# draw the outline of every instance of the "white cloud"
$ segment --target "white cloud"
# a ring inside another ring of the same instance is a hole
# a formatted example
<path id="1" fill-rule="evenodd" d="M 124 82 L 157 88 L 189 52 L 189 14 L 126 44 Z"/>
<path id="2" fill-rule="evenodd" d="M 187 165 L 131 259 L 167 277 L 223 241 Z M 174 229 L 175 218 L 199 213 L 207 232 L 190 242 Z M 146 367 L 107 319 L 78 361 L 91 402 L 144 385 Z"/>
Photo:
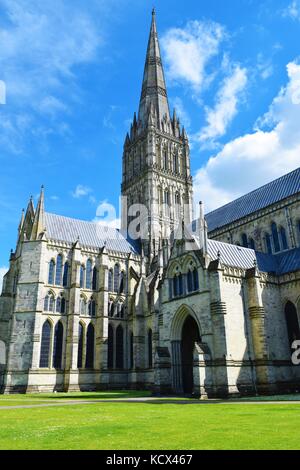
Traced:
<path id="1" fill-rule="evenodd" d="M 3 282 L 3 278 L 6 273 L 7 273 L 8 269 L 7 267 L 0 267 L 0 294 L 1 296 Z"/>
<path id="2" fill-rule="evenodd" d="M 238 109 L 238 103 L 247 84 L 247 70 L 236 65 L 228 77 L 226 77 L 220 89 L 217 94 L 215 108 L 206 108 L 206 117 L 207 125 L 199 133 L 198 138 L 200 142 L 213 141 L 217 138 L 221 137 L 225 134 L 228 127 L 237 113 Z"/>
<path id="3" fill-rule="evenodd" d="M 22 152 L 24 143 L 32 135 L 44 138 L 54 132 L 60 132 L 63 118 L 80 99 L 80 92 L 75 67 L 96 60 L 99 47 L 103 44 L 99 26 L 96 21 L 92 11 L 97 2 L 92 0 L 87 11 L 79 2 L 54 0 L 26 0 L 0 0 L 0 5 L 4 14 L 0 32 L 0 59 L 1 79 L 6 83 L 6 105 L 2 109 L 2 117 L 0 127 L 0 145 L 16 153 Z M 47 118 L 44 123 L 41 118 Z M 25 118 L 26 122 L 21 121 Z"/>
<path id="4" fill-rule="evenodd" d="M 298 167 L 300 160 L 300 65 L 296 62 L 292 62 L 287 65 L 288 83 L 273 101 L 267 113 L 257 121 L 254 132 L 240 137 L 226 144 L 220 152 L 209 160 L 195 175 L 195 200 L 206 200 L 207 210 L 212 210 Z"/>
<path id="5" fill-rule="evenodd" d="M 212 58 L 218 54 L 220 46 L 226 35 L 224 28 L 220 24 L 209 21 L 189 21 L 185 28 L 173 28 L 167 31 L 161 41 L 165 55 L 167 67 L 167 72 L 170 79 L 179 82 L 188 83 L 198 90 L 203 86 L 206 79 L 205 67 Z"/>
<path id="6" fill-rule="evenodd" d="M 294 20 L 300 20 L 300 2 L 297 0 L 293 0 L 289 5 L 283 12 L 283 16 L 286 17 L 288 17 Z"/>
<path id="7" fill-rule="evenodd" d="M 88 187 L 83 185 L 79 184 L 72 193 L 73 198 L 78 199 L 79 199 L 86 196 L 90 195 L 92 192 L 91 188 Z"/>

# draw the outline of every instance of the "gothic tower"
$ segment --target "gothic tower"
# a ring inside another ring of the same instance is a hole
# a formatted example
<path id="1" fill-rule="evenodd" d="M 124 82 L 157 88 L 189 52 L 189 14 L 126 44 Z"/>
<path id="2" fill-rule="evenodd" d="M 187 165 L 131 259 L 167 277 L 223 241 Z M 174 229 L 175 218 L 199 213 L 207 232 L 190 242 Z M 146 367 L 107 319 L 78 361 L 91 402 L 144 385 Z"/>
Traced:
<path id="1" fill-rule="evenodd" d="M 183 220 L 187 223 L 191 222 L 192 216 L 192 178 L 190 172 L 190 159 L 188 138 L 185 130 L 181 127 L 175 109 L 171 117 L 156 25 L 155 11 L 153 9 L 151 28 L 147 52 L 138 116 L 134 115 L 133 123 L 124 143 L 122 191 L 123 202 L 122 217 L 122 230 L 129 230 L 129 236 L 133 235 L 131 228 L 135 228 L 139 231 L 145 255 L 151 260 L 156 256 L 161 240 L 169 239 L 170 235 Z M 139 225 L 132 223 L 138 214 L 142 221 Z"/>

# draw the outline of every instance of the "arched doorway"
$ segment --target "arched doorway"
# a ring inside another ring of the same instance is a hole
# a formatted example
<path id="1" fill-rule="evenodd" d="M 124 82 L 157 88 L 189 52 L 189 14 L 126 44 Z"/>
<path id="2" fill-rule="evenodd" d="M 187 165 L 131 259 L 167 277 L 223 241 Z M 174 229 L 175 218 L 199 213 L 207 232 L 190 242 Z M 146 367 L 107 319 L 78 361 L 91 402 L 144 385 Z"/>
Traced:
<path id="1" fill-rule="evenodd" d="M 181 349 L 181 358 L 182 380 L 182 384 L 184 393 L 189 394 L 193 392 L 194 383 L 193 378 L 193 359 L 194 347 L 196 342 L 200 342 L 200 336 L 198 326 L 195 320 L 189 315 L 186 319 L 184 323 L 182 328 Z"/>
<path id="2" fill-rule="evenodd" d="M 300 330 L 297 312 L 295 305 L 292 302 L 288 301 L 285 307 L 285 314 L 287 327 L 289 344 L 292 353 L 293 351 L 292 345 L 295 340 L 299 340 L 300 338 Z"/>

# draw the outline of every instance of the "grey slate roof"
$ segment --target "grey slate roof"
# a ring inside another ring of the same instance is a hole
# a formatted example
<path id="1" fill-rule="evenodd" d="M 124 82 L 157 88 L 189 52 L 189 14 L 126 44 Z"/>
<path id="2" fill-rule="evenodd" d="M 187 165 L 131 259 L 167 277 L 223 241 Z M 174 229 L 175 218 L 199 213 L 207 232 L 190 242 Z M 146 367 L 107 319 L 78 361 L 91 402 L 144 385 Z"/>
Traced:
<path id="1" fill-rule="evenodd" d="M 300 270 L 300 248 L 294 249 L 274 255 L 267 254 L 259 252 L 255 252 L 254 250 L 213 240 L 208 240 L 208 253 L 213 260 L 218 259 L 218 252 L 220 252 L 222 263 L 228 266 L 249 269 L 254 266 L 255 259 L 260 272 L 271 273 L 277 275 L 282 275 Z"/>
<path id="2" fill-rule="evenodd" d="M 251 192 L 228 204 L 206 215 L 209 233 L 213 231 L 249 215 L 255 212 L 300 192 L 300 168 L 297 168 L 296 170 L 273 181 L 256 190 Z"/>
<path id="3" fill-rule="evenodd" d="M 103 248 L 106 244 L 107 249 L 112 251 L 126 253 L 138 253 L 138 244 L 125 238 L 119 230 L 103 226 L 94 222 L 83 221 L 49 213 L 45 213 L 45 221 L 47 233 L 47 237 L 50 239 L 62 242 L 75 243 L 79 236 L 79 241 L 82 246 L 94 248 Z"/>

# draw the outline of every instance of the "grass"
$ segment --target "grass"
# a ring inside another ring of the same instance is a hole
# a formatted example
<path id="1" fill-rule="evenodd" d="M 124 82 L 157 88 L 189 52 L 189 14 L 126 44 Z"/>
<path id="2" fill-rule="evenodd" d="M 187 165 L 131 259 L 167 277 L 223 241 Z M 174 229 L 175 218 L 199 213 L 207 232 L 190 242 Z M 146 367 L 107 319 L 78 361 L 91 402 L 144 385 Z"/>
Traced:
<path id="1" fill-rule="evenodd" d="M 117 403 L 108 402 L 84 405 L 79 403 L 75 405 L 26 409 L 1 409 L 1 406 L 12 406 L 16 404 L 62 403 L 72 400 L 86 400 L 122 398 L 148 396 L 148 392 L 103 392 L 94 393 L 54 394 L 0 397 L 0 449 L 55 449 L 156 450 L 229 449 L 300 449 L 298 425 L 300 418 L 300 406 L 296 404 L 217 404 L 182 404 L 179 399 L 177 404 L 165 402 Z"/>

